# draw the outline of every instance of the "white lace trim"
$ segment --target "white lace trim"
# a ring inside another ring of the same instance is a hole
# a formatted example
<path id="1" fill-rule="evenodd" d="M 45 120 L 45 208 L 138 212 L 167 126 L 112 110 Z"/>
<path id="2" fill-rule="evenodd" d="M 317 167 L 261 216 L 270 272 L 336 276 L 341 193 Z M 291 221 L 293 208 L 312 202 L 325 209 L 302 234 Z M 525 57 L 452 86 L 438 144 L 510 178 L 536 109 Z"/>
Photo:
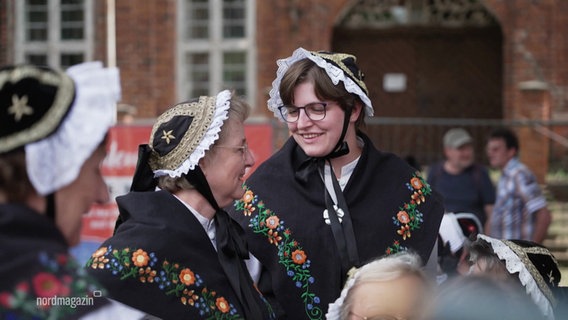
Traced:
<path id="1" fill-rule="evenodd" d="M 210 149 L 211 145 L 219 138 L 219 133 L 224 122 L 228 117 L 228 111 L 230 107 L 231 92 L 229 90 L 225 90 L 216 95 L 215 112 L 211 123 L 209 127 L 196 148 L 190 155 L 177 169 L 173 170 L 160 169 L 154 171 L 154 177 L 168 175 L 171 177 L 179 177 L 187 173 L 198 165 L 200 159 L 204 157 L 206 151 Z"/>
<path id="2" fill-rule="evenodd" d="M 26 145 L 25 150 L 28 175 L 33 185 L 40 195 L 47 195 L 73 182 L 78 176 L 82 166 L 104 138 L 108 130 L 115 123 L 115 112 L 116 104 L 121 95 L 119 73 L 118 68 L 103 68 L 102 62 L 87 62 L 69 68 L 66 73 L 75 81 L 75 99 L 69 112 L 56 132 L 45 139 Z"/>
<path id="3" fill-rule="evenodd" d="M 340 295 L 334 302 L 329 304 L 328 312 L 326 314 L 326 320 L 340 320 L 341 316 L 342 307 L 349 291 L 354 285 L 356 280 L 355 277 L 350 277 L 347 281 L 342 290 Z"/>
<path id="4" fill-rule="evenodd" d="M 313 55 L 308 51 L 300 47 L 294 51 L 292 56 L 285 59 L 279 59 L 277 62 L 278 68 L 276 78 L 272 83 L 272 88 L 270 91 L 270 97 L 268 101 L 268 109 L 274 113 L 275 117 L 284 122 L 284 120 L 278 109 L 283 103 L 279 93 L 279 89 L 280 83 L 285 73 L 291 65 L 297 61 L 307 58 L 313 61 L 320 67 L 324 69 L 332 81 L 336 85 L 341 81 L 342 81 L 346 90 L 351 93 L 358 95 L 365 105 L 365 114 L 370 117 L 374 115 L 374 112 L 372 104 L 369 98 L 360 87 L 339 68 L 327 62 L 321 57 Z"/>
<path id="5" fill-rule="evenodd" d="M 530 272 L 515 253 L 503 241 L 480 234 L 478 237 L 491 244 L 493 250 L 501 260 L 504 260 L 506 267 L 510 274 L 518 273 L 520 281 L 531 298 L 537 305 L 541 311 L 549 320 L 553 320 L 555 319 L 552 307 L 550 302 L 543 293 Z"/>

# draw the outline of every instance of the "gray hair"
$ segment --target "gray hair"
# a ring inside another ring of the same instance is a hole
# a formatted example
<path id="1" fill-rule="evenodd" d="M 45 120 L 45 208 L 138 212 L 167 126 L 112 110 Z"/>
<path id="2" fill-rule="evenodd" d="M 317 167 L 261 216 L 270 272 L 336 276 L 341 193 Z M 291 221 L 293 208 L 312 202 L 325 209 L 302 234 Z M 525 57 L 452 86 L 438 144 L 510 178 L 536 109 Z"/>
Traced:
<path id="1" fill-rule="evenodd" d="M 355 272 L 347 282 L 343 290 L 346 291 L 344 300 L 341 306 L 340 315 L 340 319 L 348 319 L 353 305 L 352 295 L 353 289 L 365 283 L 374 282 L 381 282 L 388 281 L 400 278 L 404 276 L 414 276 L 419 279 L 428 286 L 430 286 L 430 280 L 422 269 L 422 265 L 420 256 L 413 252 L 405 251 L 398 253 L 382 257 L 368 263 L 364 265 Z"/>
<path id="2" fill-rule="evenodd" d="M 230 106 L 228 110 L 228 118 L 224 123 L 219 133 L 219 137 L 212 146 L 212 147 L 216 145 L 221 144 L 227 139 L 229 128 L 236 124 L 243 123 L 248 117 L 250 113 L 250 106 L 243 97 L 237 96 L 235 92 L 232 92 L 230 102 Z M 168 175 L 158 177 L 158 187 L 169 192 L 174 193 L 180 190 L 185 190 L 194 189 L 194 186 L 186 180 L 184 176 L 178 177 L 171 177 Z M 211 154 L 214 154 L 214 148 L 210 148 L 205 154 L 205 158 Z"/>

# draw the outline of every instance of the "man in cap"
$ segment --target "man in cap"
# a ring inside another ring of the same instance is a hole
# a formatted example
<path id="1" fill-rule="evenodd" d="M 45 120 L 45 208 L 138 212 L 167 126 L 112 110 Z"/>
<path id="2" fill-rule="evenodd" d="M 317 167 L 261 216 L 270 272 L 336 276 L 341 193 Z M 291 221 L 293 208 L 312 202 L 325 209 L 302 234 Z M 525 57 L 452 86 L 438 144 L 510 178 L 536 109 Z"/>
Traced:
<path id="1" fill-rule="evenodd" d="M 432 188 L 442 194 L 444 201 L 445 211 L 448 212 L 458 213 L 463 212 L 474 213 L 479 220 L 481 226 L 484 226 L 487 216 L 491 213 L 493 205 L 495 201 L 495 189 L 489 176 L 487 168 L 482 165 L 475 162 L 475 157 L 473 143 L 473 139 L 469 133 L 463 128 L 453 128 L 446 132 L 443 138 L 444 155 L 445 159 L 441 162 L 434 164 L 429 171 L 428 182 Z"/>

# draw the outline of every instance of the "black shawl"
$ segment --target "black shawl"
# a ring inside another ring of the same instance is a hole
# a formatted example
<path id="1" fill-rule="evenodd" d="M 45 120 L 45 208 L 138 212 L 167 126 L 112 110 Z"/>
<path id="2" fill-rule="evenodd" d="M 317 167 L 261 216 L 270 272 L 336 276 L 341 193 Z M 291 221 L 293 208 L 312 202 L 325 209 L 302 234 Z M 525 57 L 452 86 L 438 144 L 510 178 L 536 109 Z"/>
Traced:
<path id="1" fill-rule="evenodd" d="M 12 204 L 0 204 L 0 319 L 74 319 L 108 304 L 104 290 L 91 278 L 86 273 L 68 253 L 68 246 L 63 236 L 51 220 L 22 205 Z"/>
<path id="2" fill-rule="evenodd" d="M 121 222 L 114 235 L 102 244 L 87 263 L 88 271 L 108 289 L 110 297 L 133 307 L 164 319 L 243 319 L 243 308 L 231 285 L 233 278 L 225 273 L 219 261 L 218 255 L 203 227 L 185 205 L 168 192 L 164 191 L 150 192 L 133 192 L 117 198 Z M 265 313 L 265 319 L 269 319 L 269 308 L 259 293 L 257 301 L 249 302 L 261 305 Z"/>
<path id="3" fill-rule="evenodd" d="M 259 259 L 266 269 L 261 276 L 260 287 L 267 297 L 275 298 L 289 319 L 323 319 L 329 306 L 339 295 L 346 275 L 341 273 L 341 263 L 330 227 L 324 222 L 323 213 L 326 207 L 324 202 L 325 186 L 317 171 L 312 171 L 307 177 L 307 183 L 298 178 L 297 171 L 307 157 L 291 137 L 282 149 L 258 167 L 246 183 L 247 192 L 241 201 L 236 202 L 230 213 L 247 231 L 250 251 Z M 367 136 L 359 134 L 364 143 L 362 154 L 343 192 L 350 212 L 361 264 L 383 255 L 409 249 L 418 253 L 424 262 L 428 260 L 436 240 L 443 212 L 443 207 L 440 197 L 434 193 L 416 171 L 395 155 L 378 151 Z"/>

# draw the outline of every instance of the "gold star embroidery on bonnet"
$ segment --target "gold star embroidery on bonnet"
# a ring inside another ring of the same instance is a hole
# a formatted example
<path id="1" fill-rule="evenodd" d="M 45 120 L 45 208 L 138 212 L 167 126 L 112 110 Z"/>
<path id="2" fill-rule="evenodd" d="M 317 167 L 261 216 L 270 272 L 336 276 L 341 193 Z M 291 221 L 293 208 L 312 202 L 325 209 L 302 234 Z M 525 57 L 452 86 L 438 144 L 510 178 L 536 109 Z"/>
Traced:
<path id="1" fill-rule="evenodd" d="M 552 270 L 548 273 L 549 283 L 551 283 L 554 287 L 554 284 L 555 278 L 554 278 Z"/>
<path id="2" fill-rule="evenodd" d="M 166 142 L 168 145 L 170 142 L 170 140 L 176 139 L 174 135 L 172 134 L 173 130 L 170 130 L 166 132 L 167 131 L 163 130 L 163 136 L 160 138 L 167 141 Z"/>
<path id="3" fill-rule="evenodd" d="M 16 95 L 14 94 L 12 97 L 12 105 L 8 108 L 8 112 L 9 114 L 13 114 L 16 122 L 19 122 L 24 115 L 30 115 L 34 113 L 33 108 L 27 105 L 28 101 L 28 97 L 25 95 L 20 98 Z"/>

